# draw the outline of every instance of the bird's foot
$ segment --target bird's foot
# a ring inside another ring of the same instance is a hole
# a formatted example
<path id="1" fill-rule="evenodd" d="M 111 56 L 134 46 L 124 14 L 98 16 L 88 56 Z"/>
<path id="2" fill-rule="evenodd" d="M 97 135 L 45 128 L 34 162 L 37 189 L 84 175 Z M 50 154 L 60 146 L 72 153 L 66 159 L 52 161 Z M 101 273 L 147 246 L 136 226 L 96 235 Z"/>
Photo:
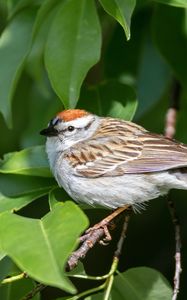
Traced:
<path id="1" fill-rule="evenodd" d="M 108 228 L 109 226 L 114 227 L 114 224 L 112 223 L 113 219 L 124 211 L 129 208 L 129 205 L 125 205 L 124 207 L 121 207 L 117 209 L 111 214 L 98 223 L 88 229 L 84 235 L 80 237 L 80 242 L 82 242 L 88 239 L 89 239 L 90 236 L 100 230 L 101 228 L 104 232 L 104 238 L 99 241 L 99 243 L 103 245 L 107 245 L 112 239 L 111 235 Z"/>
<path id="2" fill-rule="evenodd" d="M 112 239 L 111 235 L 109 231 L 108 226 L 111 224 L 102 224 L 102 221 L 101 221 L 88 229 L 85 234 L 80 237 L 80 242 L 84 242 L 85 240 L 89 240 L 90 237 L 94 235 L 98 236 L 97 235 L 97 232 L 100 233 L 100 231 L 104 231 L 103 232 L 104 237 L 100 240 L 99 239 L 99 243 L 103 245 L 107 245 Z"/>
<path id="3" fill-rule="evenodd" d="M 102 238 L 99 242 L 99 244 L 104 245 L 108 245 L 108 244 L 112 239 L 111 235 L 108 228 L 109 224 L 106 224 L 108 223 L 100 221 L 102 222 L 100 222 L 96 224 L 92 227 L 87 230 L 86 233 L 91 234 L 91 233 L 96 231 L 100 229 L 103 229 L 104 233 L 104 238 Z"/>

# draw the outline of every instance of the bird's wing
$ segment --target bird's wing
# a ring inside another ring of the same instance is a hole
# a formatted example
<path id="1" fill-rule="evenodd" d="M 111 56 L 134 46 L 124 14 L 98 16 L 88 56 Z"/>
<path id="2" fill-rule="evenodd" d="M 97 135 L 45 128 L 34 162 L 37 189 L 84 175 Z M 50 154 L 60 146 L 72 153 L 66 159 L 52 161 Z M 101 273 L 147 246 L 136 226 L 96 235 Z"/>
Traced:
<path id="1" fill-rule="evenodd" d="M 140 127 L 138 127 L 137 131 L 133 130 L 130 134 L 126 131 L 122 130 L 119 136 L 119 128 L 115 131 L 113 127 L 113 134 L 102 134 L 84 142 L 78 144 L 66 154 L 74 169 L 74 175 L 91 178 L 103 176 L 120 176 L 124 174 L 157 172 L 175 168 L 187 166 L 187 146 L 168 139 L 163 136 L 149 133 Z"/>
<path id="2" fill-rule="evenodd" d="M 183 167 L 187 167 L 187 146 L 181 143 L 179 143 L 173 140 L 168 139 L 161 135 L 147 133 L 139 137 L 139 140 L 143 142 L 143 147 L 141 155 L 136 159 L 127 163 L 124 167 L 124 173 L 142 173 L 162 171 L 172 169 Z"/>

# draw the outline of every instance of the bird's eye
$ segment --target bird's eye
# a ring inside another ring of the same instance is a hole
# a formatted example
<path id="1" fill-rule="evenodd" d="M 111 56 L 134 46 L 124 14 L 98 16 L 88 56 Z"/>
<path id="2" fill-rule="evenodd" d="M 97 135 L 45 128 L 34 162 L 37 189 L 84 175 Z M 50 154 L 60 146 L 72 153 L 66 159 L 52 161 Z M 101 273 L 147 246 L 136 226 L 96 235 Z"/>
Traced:
<path id="1" fill-rule="evenodd" d="M 68 126 L 68 131 L 72 132 L 75 128 L 74 126 Z"/>

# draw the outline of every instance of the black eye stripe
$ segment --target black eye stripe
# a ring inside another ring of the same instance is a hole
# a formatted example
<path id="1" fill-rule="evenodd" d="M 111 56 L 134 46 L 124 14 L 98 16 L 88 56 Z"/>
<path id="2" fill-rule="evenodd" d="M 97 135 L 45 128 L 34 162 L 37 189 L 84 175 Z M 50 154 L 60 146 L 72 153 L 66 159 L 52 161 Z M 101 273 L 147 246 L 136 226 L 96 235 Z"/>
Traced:
<path id="1" fill-rule="evenodd" d="M 72 125 L 70 125 L 66 128 L 60 130 L 59 133 L 64 133 L 68 131 L 69 132 L 73 132 L 75 130 L 79 131 L 84 130 L 88 130 L 92 124 L 94 120 L 92 120 L 84 127 L 75 127 Z"/>
<path id="2" fill-rule="evenodd" d="M 74 131 L 75 127 L 70 125 L 71 126 L 68 126 L 67 130 L 71 132 Z"/>
<path id="3" fill-rule="evenodd" d="M 64 133 L 68 131 L 70 132 L 75 130 L 75 129 L 74 127 L 73 130 L 70 130 L 67 128 L 63 129 L 62 129 L 58 132 L 60 133 Z M 76 129 L 80 129 L 78 128 L 76 128 Z M 69 125 L 69 127 L 70 127 L 70 126 Z M 73 127 L 73 126 L 72 125 L 72 127 Z"/>
<path id="4" fill-rule="evenodd" d="M 94 120 L 92 120 L 83 128 L 86 130 L 88 130 L 92 124 Z"/>

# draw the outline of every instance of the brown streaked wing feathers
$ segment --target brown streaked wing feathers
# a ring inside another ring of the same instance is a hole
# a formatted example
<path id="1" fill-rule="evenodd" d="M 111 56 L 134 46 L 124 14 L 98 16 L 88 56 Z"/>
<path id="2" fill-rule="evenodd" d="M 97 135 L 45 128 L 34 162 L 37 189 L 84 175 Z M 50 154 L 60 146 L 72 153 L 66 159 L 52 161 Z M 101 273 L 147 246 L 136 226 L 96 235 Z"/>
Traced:
<path id="1" fill-rule="evenodd" d="M 75 149 L 71 150 L 67 155 L 71 162 L 75 170 L 75 175 L 91 178 L 91 177 L 110 176 L 120 176 L 124 174 L 143 173 L 162 171 L 187 166 L 187 146 L 168 139 L 161 135 L 152 134 L 140 127 L 130 122 L 118 122 L 123 123 L 123 129 L 121 129 L 119 135 L 119 129 L 116 128 L 116 132 L 113 131 L 116 125 L 112 127 L 112 131 L 113 135 L 108 134 L 107 124 L 104 128 L 103 134 L 95 134 L 92 139 L 77 144 Z"/>

